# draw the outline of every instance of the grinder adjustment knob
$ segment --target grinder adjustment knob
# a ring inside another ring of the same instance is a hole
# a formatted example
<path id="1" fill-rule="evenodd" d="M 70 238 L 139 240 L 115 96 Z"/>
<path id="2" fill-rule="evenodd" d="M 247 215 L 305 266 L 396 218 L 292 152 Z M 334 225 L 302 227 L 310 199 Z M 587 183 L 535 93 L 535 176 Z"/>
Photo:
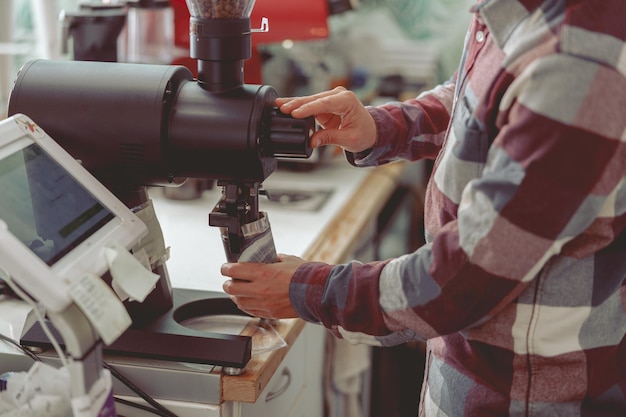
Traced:
<path id="1" fill-rule="evenodd" d="M 289 115 L 282 113 L 278 108 L 274 107 L 271 111 L 270 130 L 270 140 L 272 153 L 275 157 L 296 158 L 309 158 L 312 153 L 312 149 L 310 145 L 310 139 L 315 131 L 315 121 L 314 117 L 310 117 L 303 119 L 296 119 Z"/>

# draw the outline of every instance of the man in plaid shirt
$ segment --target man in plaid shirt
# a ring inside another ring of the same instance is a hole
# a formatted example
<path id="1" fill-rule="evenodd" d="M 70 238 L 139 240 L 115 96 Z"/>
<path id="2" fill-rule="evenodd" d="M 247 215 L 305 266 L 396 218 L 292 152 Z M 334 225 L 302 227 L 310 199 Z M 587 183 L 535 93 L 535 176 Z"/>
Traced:
<path id="1" fill-rule="evenodd" d="M 361 106 L 354 94 L 341 88 L 308 97 L 278 99 L 281 110 L 299 118 L 314 115 L 324 128 L 313 135 L 312 145 L 339 144 L 355 166 L 372 166 L 399 159 L 436 158 L 426 197 L 427 245 L 399 258 L 365 264 L 326 265 L 284 255 L 277 264 L 224 264 L 221 273 L 235 279 L 224 282 L 224 288 L 243 310 L 262 317 L 298 317 L 320 324 L 351 341 L 387 346 L 414 340 L 428 340 L 427 365 L 420 416 L 626 416 L 626 4 L 621 0 L 483 0 L 475 4 L 459 71 L 450 81 L 417 98 L 373 108 Z"/>

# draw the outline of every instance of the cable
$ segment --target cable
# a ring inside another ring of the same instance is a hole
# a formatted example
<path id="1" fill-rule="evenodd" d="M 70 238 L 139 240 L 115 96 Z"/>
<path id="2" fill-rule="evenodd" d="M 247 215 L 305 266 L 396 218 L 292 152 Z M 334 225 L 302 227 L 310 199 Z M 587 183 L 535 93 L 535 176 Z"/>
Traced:
<path id="1" fill-rule="evenodd" d="M 174 413 L 158 403 L 147 394 L 139 388 L 110 365 L 105 363 L 105 367 L 110 370 L 111 374 L 121 382 L 153 406 L 151 407 L 140 404 L 117 397 L 114 396 L 114 399 L 119 402 L 126 405 L 144 410 L 163 417 L 177 417 Z M 15 347 L 28 356 L 34 361 L 41 362 L 42 360 L 38 355 L 30 351 L 29 349 L 10 337 L 0 333 L 0 340 L 1 340 Z"/>
<path id="2" fill-rule="evenodd" d="M 67 368 L 68 362 L 64 354 L 57 341 L 52 334 L 44 318 L 34 300 L 29 296 L 13 281 L 11 276 L 5 269 L 0 266 L 0 277 L 16 296 L 17 296 L 27 303 L 33 309 L 42 329 L 54 348 L 63 366 Z M 125 377 L 111 365 L 104 362 L 104 367 L 110 371 L 112 375 L 151 405 L 154 409 L 143 405 L 128 401 L 115 397 L 115 400 L 121 403 L 147 411 L 163 417 L 178 417 L 177 415 L 159 403 Z M 16 347 L 35 361 L 42 361 L 38 356 L 16 341 L 0 332 L 0 339 Z"/>
<path id="3" fill-rule="evenodd" d="M 157 410 L 160 415 L 168 417 L 177 417 L 177 415 L 159 403 L 153 398 L 134 384 L 134 383 L 121 374 L 117 369 L 108 363 L 104 362 L 104 367 L 110 371 L 112 375 L 129 388 L 148 403 L 154 407 L 156 412 Z"/>
<path id="4" fill-rule="evenodd" d="M 7 343 L 12 345 L 19 349 L 21 351 L 35 361 L 41 361 L 41 359 L 27 348 L 19 343 L 15 340 L 1 333 L 0 334 L 0 339 Z"/>
<path id="5" fill-rule="evenodd" d="M 126 400 L 118 397 L 114 397 L 114 400 L 119 403 L 148 412 L 149 412 L 162 417 L 167 417 L 171 415 L 169 414 L 163 413 L 155 409 L 145 405 L 136 403 L 132 401 Z"/>
<path id="6" fill-rule="evenodd" d="M 11 297 L 16 297 L 16 296 L 9 286 L 1 276 L 0 278 L 0 295 L 5 295 Z"/>
<path id="7" fill-rule="evenodd" d="M 67 359 L 57 340 L 55 338 L 49 328 L 42 314 L 34 300 L 23 291 L 13 280 L 9 273 L 5 269 L 0 266 L 0 272 L 3 276 L 2 278 L 16 295 L 28 304 L 33 310 L 46 336 L 50 341 L 56 352 L 63 367 L 69 368 L 69 364 Z"/>

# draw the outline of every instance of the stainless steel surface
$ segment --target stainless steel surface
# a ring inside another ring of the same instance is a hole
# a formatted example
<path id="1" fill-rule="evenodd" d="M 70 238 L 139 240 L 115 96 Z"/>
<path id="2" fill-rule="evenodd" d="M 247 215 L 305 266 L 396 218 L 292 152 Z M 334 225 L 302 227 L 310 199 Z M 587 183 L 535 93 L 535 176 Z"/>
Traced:
<path id="1" fill-rule="evenodd" d="M 262 210 L 265 207 L 279 207 L 286 210 L 305 211 L 309 211 L 314 212 L 320 210 L 328 200 L 333 192 L 333 188 L 319 188 L 297 187 L 297 184 L 286 184 L 282 185 L 274 185 L 264 190 L 266 197 L 260 200 L 260 206 Z"/>
<path id="2" fill-rule="evenodd" d="M 145 7 L 138 1 L 129 1 L 128 6 L 128 12 L 126 34 L 126 61 L 136 63 L 159 64 L 170 64 L 174 57 L 174 13 L 172 8 L 163 1 L 156 2 L 155 7 Z"/>

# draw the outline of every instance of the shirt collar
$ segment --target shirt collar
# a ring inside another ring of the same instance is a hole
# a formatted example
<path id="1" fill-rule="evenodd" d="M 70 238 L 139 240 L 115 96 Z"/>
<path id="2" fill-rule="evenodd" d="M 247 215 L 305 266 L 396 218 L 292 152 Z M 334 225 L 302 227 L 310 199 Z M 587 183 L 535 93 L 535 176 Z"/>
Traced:
<path id="1" fill-rule="evenodd" d="M 521 21 L 528 17 L 530 13 L 539 8 L 542 2 L 541 0 L 482 0 L 472 7 L 471 11 L 477 13 L 479 19 L 485 23 L 489 30 L 490 34 L 498 47 L 502 48 L 510 36 Z"/>

